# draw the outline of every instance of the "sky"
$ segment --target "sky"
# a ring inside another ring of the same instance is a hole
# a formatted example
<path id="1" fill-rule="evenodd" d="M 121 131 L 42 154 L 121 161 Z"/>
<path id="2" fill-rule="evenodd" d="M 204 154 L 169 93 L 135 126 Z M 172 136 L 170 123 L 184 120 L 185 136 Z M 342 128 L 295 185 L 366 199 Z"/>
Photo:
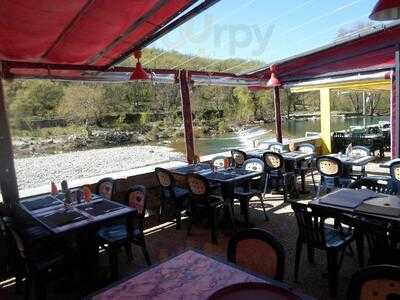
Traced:
<path id="1" fill-rule="evenodd" d="M 267 0 L 222 0 L 217 4 L 154 43 L 150 46 L 168 50 L 174 50 L 182 53 L 220 59 L 239 58 L 248 60 L 255 59 L 267 63 L 292 56 L 330 43 L 335 40 L 338 30 L 342 28 L 352 28 L 357 24 L 369 22 L 368 17 L 377 0 L 281 0 L 277 1 Z"/>

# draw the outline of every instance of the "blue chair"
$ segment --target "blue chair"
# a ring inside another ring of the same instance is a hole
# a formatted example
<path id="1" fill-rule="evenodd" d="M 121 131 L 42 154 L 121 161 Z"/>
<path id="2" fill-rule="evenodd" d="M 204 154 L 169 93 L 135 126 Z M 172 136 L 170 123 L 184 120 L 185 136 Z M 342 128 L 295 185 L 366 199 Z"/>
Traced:
<path id="1" fill-rule="evenodd" d="M 243 169 L 251 171 L 262 172 L 262 175 L 247 182 L 239 186 L 235 186 L 234 193 L 235 199 L 238 199 L 240 203 L 241 213 L 244 216 L 247 227 L 249 225 L 248 214 L 248 210 L 249 202 L 251 198 L 255 197 L 259 198 L 261 203 L 265 218 L 265 220 L 268 220 L 263 199 L 263 189 L 265 185 L 265 173 L 264 162 L 261 160 L 256 158 L 245 160 L 243 165 Z"/>
<path id="2" fill-rule="evenodd" d="M 263 159 L 265 166 L 266 173 L 266 177 L 264 189 L 264 194 L 268 193 L 273 188 L 279 189 L 282 187 L 283 191 L 284 201 L 286 202 L 288 199 L 288 188 L 291 183 L 292 191 L 295 191 L 296 189 L 294 177 L 294 172 L 286 172 L 285 166 L 284 159 L 280 153 L 275 152 L 271 151 L 268 151 L 263 154 Z"/>
<path id="3" fill-rule="evenodd" d="M 133 260 L 131 245 L 132 243 L 141 247 L 146 262 L 150 267 L 151 263 L 149 254 L 147 250 L 144 233 L 144 221 L 146 206 L 146 190 L 144 186 L 137 185 L 128 190 L 125 199 L 125 204 L 135 210 L 134 215 L 129 216 L 125 224 L 117 224 L 101 228 L 97 233 L 98 243 L 107 250 L 111 267 L 111 277 L 114 281 L 118 276 L 118 253 L 120 248 L 124 246 L 129 261 Z"/>
<path id="4" fill-rule="evenodd" d="M 351 178 L 346 178 L 342 177 L 343 171 L 343 166 L 342 162 L 338 159 L 334 157 L 328 156 L 322 156 L 317 158 L 316 165 L 319 172 L 321 176 L 320 183 L 317 192 L 317 197 L 319 196 L 322 190 L 326 190 L 328 192 L 333 189 L 337 188 L 346 187 L 351 183 Z"/>
<path id="5" fill-rule="evenodd" d="M 310 154 L 310 157 L 302 161 L 299 167 L 299 171 L 303 181 L 308 172 L 309 173 L 311 174 L 313 184 L 315 192 L 317 191 L 316 184 L 315 185 L 314 171 L 316 170 L 315 165 L 315 147 L 313 144 L 307 143 L 304 143 L 297 145 L 296 150 L 305 153 Z"/>
<path id="6" fill-rule="evenodd" d="M 233 150 L 231 150 L 232 159 L 233 161 L 234 167 L 242 167 L 243 163 L 245 162 L 247 158 L 247 154 L 243 151 L 235 149 Z"/>
<path id="7" fill-rule="evenodd" d="M 364 146 L 353 146 L 350 153 L 347 153 L 348 155 L 353 156 L 357 156 L 362 157 L 368 156 L 372 155 L 370 149 Z M 365 166 L 357 167 L 358 166 L 353 166 L 349 176 L 356 180 L 361 178 L 367 176 L 366 169 L 365 171 Z"/>
<path id="8" fill-rule="evenodd" d="M 279 153 L 282 153 L 284 151 L 284 147 L 282 143 L 276 142 L 270 142 L 268 147 L 267 150 Z"/>
<path id="9" fill-rule="evenodd" d="M 175 184 L 175 179 L 171 172 L 165 169 L 161 168 L 156 168 L 155 173 L 158 181 L 161 188 L 161 195 L 160 216 L 165 215 L 170 215 L 171 211 L 174 216 L 176 220 L 176 229 L 180 229 L 181 225 L 181 212 L 187 208 L 190 196 L 190 192 L 186 189 L 179 187 Z"/>

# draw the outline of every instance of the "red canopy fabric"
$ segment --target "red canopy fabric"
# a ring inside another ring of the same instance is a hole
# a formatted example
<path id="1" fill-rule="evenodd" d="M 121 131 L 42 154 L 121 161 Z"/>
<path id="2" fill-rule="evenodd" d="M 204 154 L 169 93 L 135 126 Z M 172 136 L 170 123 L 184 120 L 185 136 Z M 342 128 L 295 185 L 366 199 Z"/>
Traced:
<path id="1" fill-rule="evenodd" d="M 21 62 L 84 65 L 107 66 L 111 64 L 129 49 L 134 48 L 145 38 L 150 36 L 198 0 L 72 0 L 6 0 L 1 2 L 0 9 L 0 61 L 17 61 Z"/>
<path id="2" fill-rule="evenodd" d="M 335 74 L 348 74 L 354 72 L 370 71 L 388 68 L 393 68 L 395 63 L 394 56 L 395 56 L 396 44 L 400 44 L 400 24 L 397 23 L 389 27 L 384 28 L 357 38 L 341 42 L 290 58 L 272 63 L 276 66 L 278 79 L 283 83 L 334 75 Z M 270 78 L 270 73 L 269 66 L 251 74 L 259 77 Z"/>

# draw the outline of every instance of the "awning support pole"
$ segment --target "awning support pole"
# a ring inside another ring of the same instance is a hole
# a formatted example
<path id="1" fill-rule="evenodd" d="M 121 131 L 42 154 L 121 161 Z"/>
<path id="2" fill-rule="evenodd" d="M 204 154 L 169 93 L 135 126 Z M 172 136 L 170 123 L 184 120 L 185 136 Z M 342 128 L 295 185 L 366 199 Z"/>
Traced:
<path id="1" fill-rule="evenodd" d="M 281 102 L 280 98 L 279 87 L 274 87 L 274 92 L 273 90 L 274 96 L 275 118 L 276 130 L 276 138 L 277 142 L 282 143 L 283 138 L 282 137 L 282 123 L 281 106 Z"/>
<path id="2" fill-rule="evenodd" d="M 331 146 L 331 120 L 330 97 L 330 92 L 329 88 L 324 88 L 320 90 L 320 104 L 321 126 L 321 131 L 322 149 L 323 153 L 329 153 L 332 151 Z"/>
<path id="3" fill-rule="evenodd" d="M 392 153 L 392 158 L 396 158 L 399 157 L 400 143 L 400 48 L 397 44 L 397 50 L 395 53 L 395 82 L 394 86 L 392 84 L 392 88 L 394 87 L 395 91 L 392 94 L 394 95 L 394 99 L 392 99 L 392 107 L 394 104 L 395 117 L 391 120 L 392 132 L 392 136 L 391 134 L 392 139 L 391 143 Z"/>
<path id="4" fill-rule="evenodd" d="M 188 81 L 188 72 L 185 70 L 181 70 L 179 74 L 180 89 L 181 95 L 182 114 L 183 118 L 185 135 L 186 153 L 188 163 L 193 163 L 195 154 L 194 145 L 193 125 L 192 120 L 192 115 L 190 97 Z"/>
<path id="5" fill-rule="evenodd" d="M 4 202 L 8 208 L 12 209 L 15 207 L 15 203 L 19 201 L 19 197 L 16 174 L 15 170 L 11 136 L 10 131 L 7 115 L 5 104 L 4 94 L 3 87 L 3 82 L 0 76 L 0 185 L 2 197 Z"/>

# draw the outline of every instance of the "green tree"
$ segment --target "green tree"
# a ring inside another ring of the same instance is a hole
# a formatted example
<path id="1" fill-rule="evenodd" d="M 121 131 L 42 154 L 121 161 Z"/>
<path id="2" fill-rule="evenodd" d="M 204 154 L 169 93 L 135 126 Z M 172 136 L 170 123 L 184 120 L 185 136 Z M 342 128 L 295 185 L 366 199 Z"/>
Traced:
<path id="1" fill-rule="evenodd" d="M 68 87 L 65 91 L 65 94 L 58 108 L 59 115 L 70 120 L 79 122 L 87 125 L 88 133 L 90 134 L 89 126 L 93 121 L 97 126 L 101 126 L 100 118 L 109 112 L 105 98 L 103 89 L 97 86 L 83 85 L 76 85 Z"/>
<path id="2" fill-rule="evenodd" d="M 55 116 L 55 110 L 63 96 L 63 87 L 56 83 L 53 83 L 49 81 L 36 80 L 32 81 L 25 81 L 20 85 L 16 91 L 12 89 L 7 91 L 12 99 L 10 103 L 10 113 L 16 126 L 20 127 L 23 122 L 28 122 L 34 117 L 47 118 Z"/>

